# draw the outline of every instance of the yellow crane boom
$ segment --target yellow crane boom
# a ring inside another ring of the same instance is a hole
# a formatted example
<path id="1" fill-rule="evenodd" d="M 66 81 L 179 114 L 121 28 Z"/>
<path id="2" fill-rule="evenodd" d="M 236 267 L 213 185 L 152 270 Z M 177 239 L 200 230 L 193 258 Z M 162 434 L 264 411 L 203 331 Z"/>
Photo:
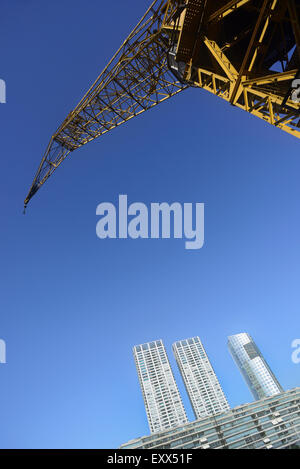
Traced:
<path id="1" fill-rule="evenodd" d="M 297 91 L 300 63 L 300 0 L 155 0 L 81 101 L 52 136 L 24 202 L 25 207 L 33 196 L 63 161 L 76 149 L 189 87 L 201 88 L 214 94 L 277 127 L 299 138 L 300 98 Z"/>

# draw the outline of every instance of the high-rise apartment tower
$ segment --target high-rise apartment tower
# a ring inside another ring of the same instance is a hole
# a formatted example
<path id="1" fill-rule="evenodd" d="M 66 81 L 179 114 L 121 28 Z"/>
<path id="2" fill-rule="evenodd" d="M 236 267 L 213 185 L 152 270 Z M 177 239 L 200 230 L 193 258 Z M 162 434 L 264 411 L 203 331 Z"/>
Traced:
<path id="1" fill-rule="evenodd" d="M 210 362 L 199 337 L 195 337 L 189 339 L 178 341 L 173 344 L 173 351 L 183 379 L 196 419 L 220 413 L 225 412 L 230 408 L 217 377 Z"/>
<path id="2" fill-rule="evenodd" d="M 250 335 L 247 333 L 241 333 L 228 337 L 228 346 L 232 356 L 256 400 L 275 395 L 283 392 L 283 388 L 281 386 Z"/>
<path id="3" fill-rule="evenodd" d="M 151 433 L 157 432 L 183 424 L 188 421 L 186 415 L 176 383 L 173 375 L 165 349 L 161 340 L 155 341 L 135 346 L 133 350 L 136 366 L 144 400 L 148 420 Z"/>

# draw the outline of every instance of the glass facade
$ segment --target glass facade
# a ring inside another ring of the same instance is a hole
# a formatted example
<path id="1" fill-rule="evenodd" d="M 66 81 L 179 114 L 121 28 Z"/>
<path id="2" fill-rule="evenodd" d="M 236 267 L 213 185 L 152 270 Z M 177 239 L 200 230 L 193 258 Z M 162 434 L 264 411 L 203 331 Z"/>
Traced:
<path id="1" fill-rule="evenodd" d="M 144 400 L 149 425 L 151 433 L 178 426 L 187 422 L 187 418 L 175 380 L 173 375 L 165 349 L 161 340 L 135 346 L 133 350 L 136 366 Z"/>
<path id="2" fill-rule="evenodd" d="M 300 449 L 300 387 L 271 397 L 268 397 L 252 403 L 239 406 L 221 414 L 204 418 L 178 427 L 173 429 L 136 439 L 122 445 L 119 449 L 250 449 Z"/>
<path id="3" fill-rule="evenodd" d="M 184 382 L 196 419 L 226 411 L 230 408 L 217 377 L 209 360 L 199 337 L 195 337 L 189 339 L 178 341 L 173 344 L 173 351 Z"/>
<path id="4" fill-rule="evenodd" d="M 246 333 L 241 333 L 228 337 L 228 346 L 231 354 L 242 374 L 255 399 L 259 399 L 277 394 L 283 392 L 283 389 L 263 357 L 250 335 Z"/>

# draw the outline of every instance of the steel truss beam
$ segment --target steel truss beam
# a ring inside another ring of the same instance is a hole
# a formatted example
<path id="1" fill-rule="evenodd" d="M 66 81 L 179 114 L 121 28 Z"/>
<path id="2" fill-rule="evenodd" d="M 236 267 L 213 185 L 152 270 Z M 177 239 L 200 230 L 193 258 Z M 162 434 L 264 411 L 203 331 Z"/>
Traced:
<path id="1" fill-rule="evenodd" d="M 208 23 L 215 21 L 219 21 L 226 17 L 228 15 L 234 12 L 239 8 L 251 2 L 251 0 L 232 0 L 209 16 L 208 21 Z"/>
<path id="2" fill-rule="evenodd" d="M 256 18 L 251 27 L 239 32 L 244 42 L 243 61 L 236 60 L 235 54 L 237 37 L 231 44 L 220 39 L 220 45 L 209 37 L 210 30 L 206 31 L 204 27 L 201 39 L 201 33 L 193 40 L 199 42 L 199 36 L 210 56 L 210 60 L 206 59 L 209 68 L 199 66 L 199 56 L 192 55 L 192 51 L 184 51 L 186 57 L 190 52 L 190 57 L 184 78 L 191 84 L 204 89 L 222 98 L 230 103 L 299 138 L 300 134 L 299 118 L 300 104 L 291 100 L 291 93 L 283 102 L 290 85 L 297 76 L 298 69 L 289 69 L 289 61 L 287 60 L 286 70 L 279 72 L 266 68 L 263 62 L 265 57 L 268 52 L 275 34 L 280 26 L 286 28 L 290 22 L 294 32 L 295 46 L 299 46 L 299 1 L 291 0 L 261 0 L 261 2 L 247 1 L 231 1 L 213 13 L 209 12 L 206 23 L 222 20 L 230 14 L 236 13 L 237 9 L 248 8 L 256 9 L 257 13 Z M 201 0 L 194 0 L 190 8 L 195 10 L 195 1 L 200 6 Z M 300 54 L 297 59 L 300 69 Z M 181 57 L 180 42 L 178 56 Z M 245 37 L 249 39 L 245 45 Z M 287 47 L 286 54 L 290 51 Z M 185 27 L 183 23 L 183 32 Z"/>
<path id="3" fill-rule="evenodd" d="M 24 203 L 25 207 L 31 198 L 65 159 L 76 149 L 146 111 L 183 90 L 188 86 L 176 81 L 168 66 L 168 56 L 169 42 L 167 34 L 162 29 L 163 23 L 171 25 L 171 32 L 173 28 L 171 19 L 179 4 L 178 0 L 167 3 L 161 0 L 155 0 L 135 28 L 124 42 L 106 67 L 77 106 L 68 116 L 52 137 L 44 155 Z"/>

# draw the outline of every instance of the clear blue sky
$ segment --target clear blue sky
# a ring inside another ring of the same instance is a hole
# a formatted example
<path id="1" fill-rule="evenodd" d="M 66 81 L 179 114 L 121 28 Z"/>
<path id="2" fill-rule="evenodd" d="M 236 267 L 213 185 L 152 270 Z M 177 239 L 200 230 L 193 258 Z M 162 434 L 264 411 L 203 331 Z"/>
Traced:
<path id="1" fill-rule="evenodd" d="M 1 4 L 0 30 L 1 58 L 0 77 L 7 82 L 7 104 L 0 104 L 1 204 L 1 295 L 0 337 L 7 342 L 7 365 L 0 365 L 0 445 L 4 448 L 113 448 L 128 440 L 149 433 L 131 350 L 133 345 L 161 338 L 165 343 L 189 417 L 192 413 L 171 353 L 171 343 L 195 335 L 200 336 L 232 406 L 251 401 L 251 396 L 226 348 L 226 335 L 247 331 L 253 336 L 285 389 L 300 385 L 300 366 L 291 362 L 291 341 L 300 336 L 299 323 L 300 230 L 299 209 L 300 141 L 200 90 L 190 89 L 79 150 L 61 166 L 30 203 L 25 217 L 22 213 L 23 201 L 51 134 L 76 104 L 144 12 L 150 2 L 137 0 L 109 2 L 69 0 L 4 0 Z M 182 240 L 101 240 L 96 237 L 96 206 L 103 201 L 116 202 L 119 194 L 128 194 L 129 202 L 205 202 L 205 246 L 197 251 L 186 251 Z"/>

